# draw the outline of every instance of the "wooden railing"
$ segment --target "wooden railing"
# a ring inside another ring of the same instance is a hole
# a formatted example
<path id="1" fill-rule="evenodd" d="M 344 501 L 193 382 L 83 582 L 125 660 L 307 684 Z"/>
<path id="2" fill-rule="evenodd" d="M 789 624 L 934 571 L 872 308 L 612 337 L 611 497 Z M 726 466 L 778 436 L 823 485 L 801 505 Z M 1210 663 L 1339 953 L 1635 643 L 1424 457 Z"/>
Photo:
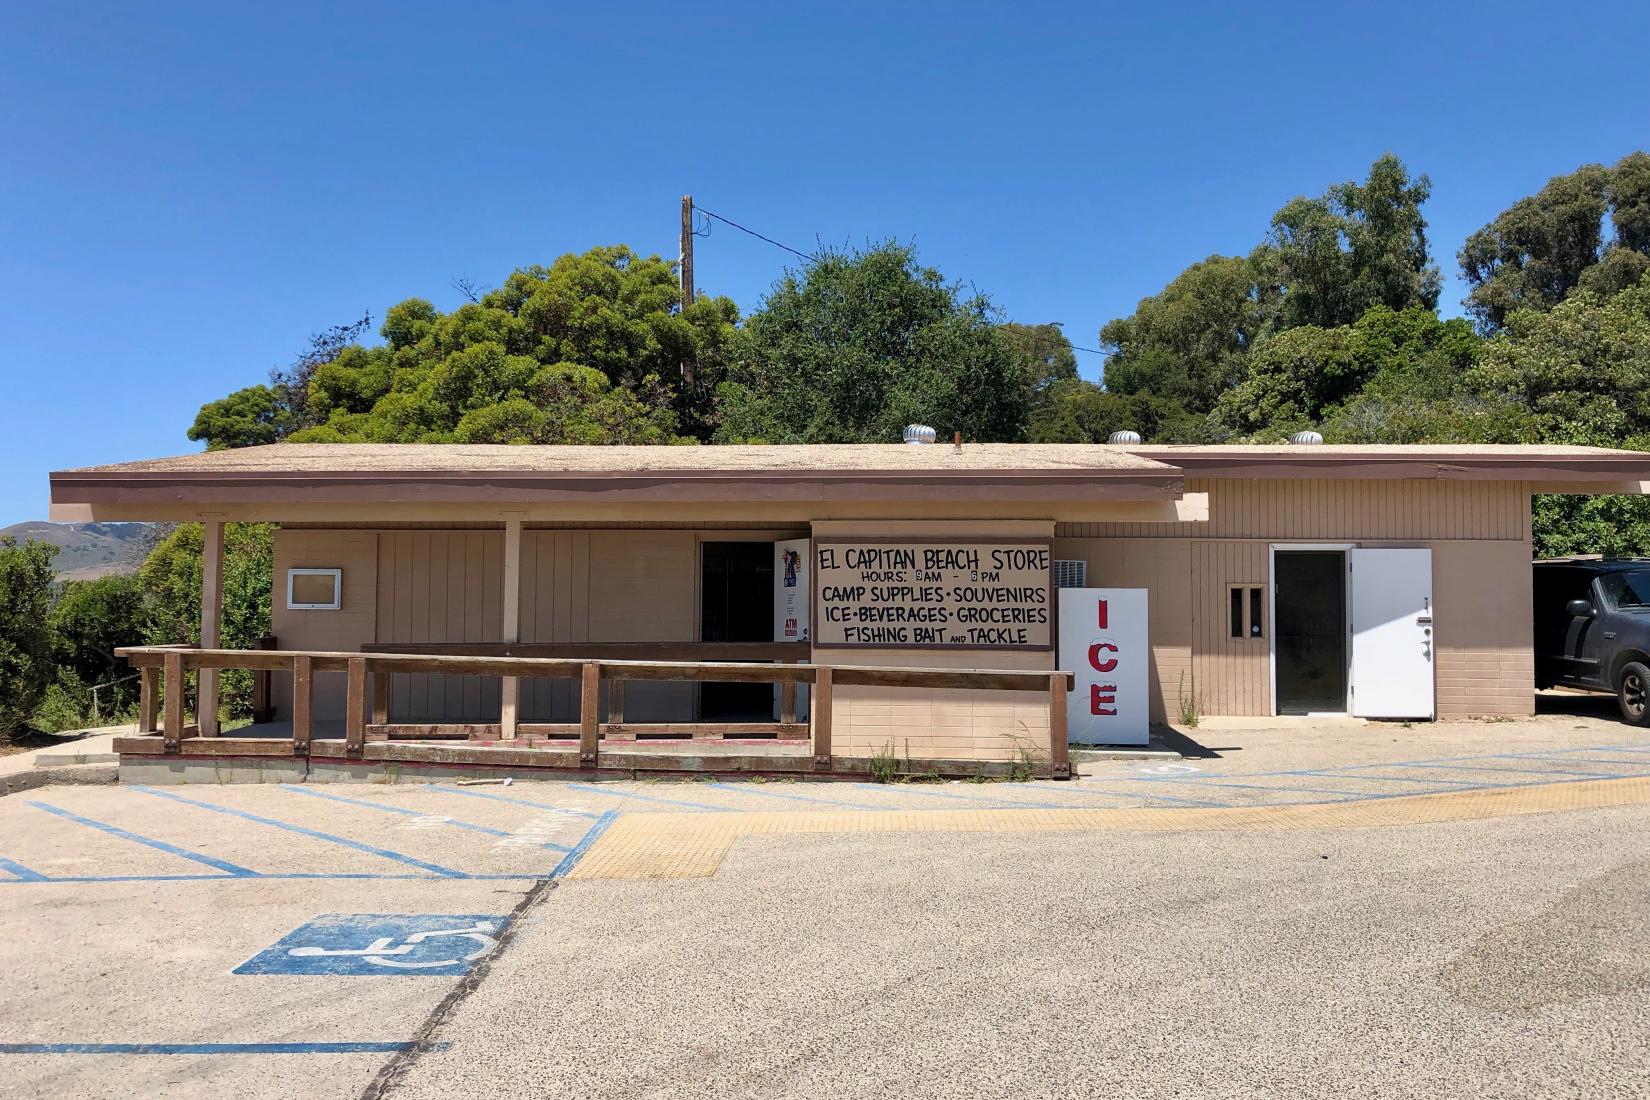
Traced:
<path id="1" fill-rule="evenodd" d="M 314 739 L 314 675 L 322 671 L 346 674 L 344 751 L 347 758 L 361 759 L 367 740 L 485 736 L 494 726 L 390 724 L 389 714 L 391 676 L 413 674 L 569 679 L 579 682 L 579 720 L 575 723 L 521 723 L 518 737 L 577 738 L 581 766 L 596 766 L 602 741 L 661 734 L 701 738 L 770 734 L 809 738 L 816 768 L 829 769 L 832 755 L 832 690 L 841 685 L 951 690 L 1005 690 L 1047 693 L 1051 773 L 1061 778 L 1070 773 L 1066 741 L 1066 698 L 1074 678 L 1066 672 L 849 666 L 702 659 L 689 661 L 614 659 L 607 654 L 653 647 L 655 643 L 567 645 L 476 643 L 476 653 L 455 653 L 443 642 L 440 652 L 382 652 L 375 646 L 361 652 L 202 649 L 186 646 L 127 647 L 115 650 L 141 672 L 139 734 L 161 733 L 164 753 L 181 753 L 186 736 L 199 730 L 184 721 L 185 673 L 202 669 L 247 669 L 257 672 L 287 671 L 292 677 L 291 753 L 306 756 Z M 778 723 L 625 723 L 623 715 L 623 685 L 631 680 L 777 684 L 781 689 L 781 714 Z M 805 725 L 796 719 L 797 684 L 811 685 L 810 719 Z M 601 686 L 609 684 L 608 721 L 600 721 Z M 799 648 L 766 647 L 784 657 L 795 657 Z M 701 657 L 715 648 L 692 643 Z M 580 656 L 550 654 L 576 651 Z"/>

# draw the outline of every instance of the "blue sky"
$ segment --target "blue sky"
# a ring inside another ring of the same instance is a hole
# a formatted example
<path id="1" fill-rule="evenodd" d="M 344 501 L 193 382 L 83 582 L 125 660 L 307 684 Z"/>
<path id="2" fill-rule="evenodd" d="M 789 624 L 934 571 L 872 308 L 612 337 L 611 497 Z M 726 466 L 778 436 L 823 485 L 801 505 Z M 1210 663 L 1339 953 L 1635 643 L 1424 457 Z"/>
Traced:
<path id="1" fill-rule="evenodd" d="M 198 407 L 290 361 L 311 332 L 416 295 L 456 305 L 455 276 L 494 286 L 511 268 L 613 241 L 674 257 L 679 195 L 803 249 L 892 237 L 915 241 L 927 262 L 988 292 L 1012 320 L 1063 322 L 1074 343 L 1094 346 L 1098 327 L 1209 253 L 1247 251 L 1285 200 L 1358 175 L 1389 149 L 1433 179 L 1429 232 L 1446 276 L 1445 311 L 1458 312 L 1454 254 L 1464 236 L 1553 175 L 1650 146 L 1642 57 L 1650 16 L 1645 4 L 1097 4 L 565 5 L 69 5 L 13 0 L 0 10 L 0 522 L 45 517 L 48 470 L 195 450 L 183 435 Z M 753 307 L 789 257 L 720 225 L 698 245 L 698 284 Z"/>

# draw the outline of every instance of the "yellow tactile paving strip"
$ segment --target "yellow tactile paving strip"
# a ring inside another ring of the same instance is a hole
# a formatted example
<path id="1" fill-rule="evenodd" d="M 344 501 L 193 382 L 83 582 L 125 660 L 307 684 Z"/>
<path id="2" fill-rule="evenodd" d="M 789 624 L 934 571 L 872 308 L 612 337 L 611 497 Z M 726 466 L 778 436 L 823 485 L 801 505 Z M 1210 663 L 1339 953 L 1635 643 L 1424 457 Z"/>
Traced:
<path id="1" fill-rule="evenodd" d="M 742 836 L 794 833 L 990 832 L 1256 830 L 1403 826 L 1650 803 L 1650 778 L 1631 778 L 1455 792 L 1321 804 L 1219 808 L 1095 808 L 728 812 L 628 814 L 617 819 L 567 877 L 573 879 L 664 879 L 706 877 L 715 873 L 735 840 Z"/>

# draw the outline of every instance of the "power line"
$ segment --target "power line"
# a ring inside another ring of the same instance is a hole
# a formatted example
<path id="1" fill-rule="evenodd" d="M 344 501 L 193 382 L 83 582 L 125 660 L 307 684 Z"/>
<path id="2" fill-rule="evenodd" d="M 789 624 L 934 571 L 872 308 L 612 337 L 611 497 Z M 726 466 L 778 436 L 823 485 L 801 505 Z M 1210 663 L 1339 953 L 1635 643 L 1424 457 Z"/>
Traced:
<path id="1" fill-rule="evenodd" d="M 724 223 L 734 228 L 782 249 L 810 262 L 817 262 L 819 257 L 801 251 L 784 244 L 731 220 L 695 204 L 693 208 L 713 219 Z"/>
<path id="2" fill-rule="evenodd" d="M 819 256 L 803 252 L 704 208 L 696 203 L 691 203 L 691 209 L 790 253 L 806 261 L 818 262 Z M 1068 340 L 1067 345 L 1074 351 L 1104 356 L 1106 353 L 1098 349 L 1075 345 Z M 1029 339 L 1029 334 L 1023 334 L 1015 330 L 1005 330 L 1020 335 L 1026 335 Z"/>

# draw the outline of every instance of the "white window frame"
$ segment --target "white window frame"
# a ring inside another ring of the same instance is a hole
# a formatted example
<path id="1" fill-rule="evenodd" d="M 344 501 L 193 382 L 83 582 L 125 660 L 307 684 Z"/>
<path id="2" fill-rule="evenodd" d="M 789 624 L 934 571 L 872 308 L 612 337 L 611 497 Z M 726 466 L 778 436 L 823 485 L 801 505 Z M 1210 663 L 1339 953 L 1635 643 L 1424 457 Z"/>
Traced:
<path id="1" fill-rule="evenodd" d="M 287 569 L 286 608 L 290 610 L 337 610 L 341 608 L 342 589 L 341 568 L 291 568 Z M 330 576 L 334 582 L 334 599 L 327 603 L 298 603 L 293 600 L 294 578 L 300 576 Z"/>

